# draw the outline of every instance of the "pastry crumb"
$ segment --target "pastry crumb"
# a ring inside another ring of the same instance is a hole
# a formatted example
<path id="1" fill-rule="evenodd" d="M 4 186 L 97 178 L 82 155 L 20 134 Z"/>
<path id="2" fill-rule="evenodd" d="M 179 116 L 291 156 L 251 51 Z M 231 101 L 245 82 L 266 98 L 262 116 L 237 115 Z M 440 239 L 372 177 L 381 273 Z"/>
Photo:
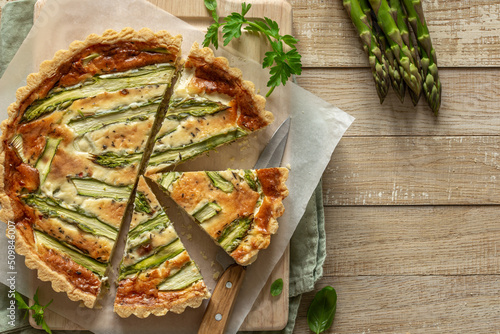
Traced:
<path id="1" fill-rule="evenodd" d="M 244 151 L 250 148 L 250 145 L 248 139 L 246 139 L 244 140 L 240 142 L 239 141 L 240 151 Z"/>
<path id="2" fill-rule="evenodd" d="M 213 278 L 214 280 L 218 280 L 219 276 L 220 276 L 220 272 L 219 271 L 215 271 L 213 274 Z"/>
<path id="3" fill-rule="evenodd" d="M 287 169 L 290 170 L 291 170 L 291 165 L 288 163 L 286 166 Z"/>
<path id="4" fill-rule="evenodd" d="M 209 259 L 208 258 L 204 252 L 202 251 L 200 251 L 200 253 L 205 260 Z"/>
<path id="5" fill-rule="evenodd" d="M 191 241 L 192 239 L 192 234 L 190 233 L 189 232 L 186 236 L 187 240 Z"/>

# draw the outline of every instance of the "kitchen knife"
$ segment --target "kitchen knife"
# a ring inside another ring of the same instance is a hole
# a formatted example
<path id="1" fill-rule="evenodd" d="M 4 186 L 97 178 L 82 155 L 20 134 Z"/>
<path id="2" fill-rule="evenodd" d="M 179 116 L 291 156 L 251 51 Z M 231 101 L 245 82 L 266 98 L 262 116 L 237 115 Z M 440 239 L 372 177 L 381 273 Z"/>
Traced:
<path id="1" fill-rule="evenodd" d="M 224 250 L 220 249 L 216 255 L 216 259 L 225 270 L 219 279 L 216 285 L 204 315 L 199 329 L 198 334 L 220 334 L 224 333 L 226 327 L 237 295 L 242 284 L 246 273 L 246 268 L 235 263 L 234 261 Z M 291 119 L 287 118 L 278 128 L 260 155 L 253 169 L 258 169 L 270 167 L 278 167 L 281 163 L 284 153 L 290 127 Z"/>

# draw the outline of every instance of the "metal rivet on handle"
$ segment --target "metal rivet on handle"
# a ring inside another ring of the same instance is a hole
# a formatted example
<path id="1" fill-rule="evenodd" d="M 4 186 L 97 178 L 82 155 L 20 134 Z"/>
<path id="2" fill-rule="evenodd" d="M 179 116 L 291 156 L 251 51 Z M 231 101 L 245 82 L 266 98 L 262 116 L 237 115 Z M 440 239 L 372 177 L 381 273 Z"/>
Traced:
<path id="1" fill-rule="evenodd" d="M 227 281 L 225 285 L 226 287 L 226 288 L 230 289 L 232 286 L 232 284 L 229 280 L 228 283 Z"/>
<path id="2" fill-rule="evenodd" d="M 218 321 L 222 320 L 222 315 L 219 313 L 215 315 L 215 320 Z"/>

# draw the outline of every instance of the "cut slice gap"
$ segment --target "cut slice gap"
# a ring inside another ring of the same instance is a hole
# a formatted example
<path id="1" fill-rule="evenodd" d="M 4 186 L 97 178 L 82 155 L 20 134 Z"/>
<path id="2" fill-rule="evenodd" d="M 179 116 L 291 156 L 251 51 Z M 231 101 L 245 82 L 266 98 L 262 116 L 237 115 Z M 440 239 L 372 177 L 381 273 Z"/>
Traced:
<path id="1" fill-rule="evenodd" d="M 197 228 L 193 219 L 172 200 L 161 188 L 158 184 L 147 177 L 144 178 L 146 182 L 165 212 L 172 221 L 180 239 L 189 251 L 191 259 L 199 266 L 206 280 L 207 286 L 212 290 L 223 269 L 220 263 L 215 260 L 218 249 L 218 247 L 212 240 L 210 236 Z"/>
<path id="2" fill-rule="evenodd" d="M 154 143 L 154 139 L 158 132 L 164 118 L 166 106 L 169 104 L 173 89 L 176 83 L 179 72 L 178 66 L 176 65 L 172 80 L 168 85 L 156 112 L 154 116 L 154 122 L 146 142 L 143 155 L 140 160 L 136 176 L 130 194 L 128 198 L 125 212 L 120 227 L 117 241 L 111 255 L 110 265 L 108 273 L 109 281 L 114 282 L 118 282 L 120 278 L 120 271 L 122 260 L 125 255 L 127 238 L 128 233 L 135 216 L 154 214 L 154 210 L 151 206 L 155 199 L 151 199 L 145 191 L 149 191 L 149 188 L 141 186 L 141 190 L 138 190 L 139 184 L 142 184 L 141 180 Z M 102 298 L 107 298 L 107 304 L 115 304 L 116 297 L 119 293 L 117 285 L 108 285 L 109 290 L 109 294 L 101 293 Z"/>

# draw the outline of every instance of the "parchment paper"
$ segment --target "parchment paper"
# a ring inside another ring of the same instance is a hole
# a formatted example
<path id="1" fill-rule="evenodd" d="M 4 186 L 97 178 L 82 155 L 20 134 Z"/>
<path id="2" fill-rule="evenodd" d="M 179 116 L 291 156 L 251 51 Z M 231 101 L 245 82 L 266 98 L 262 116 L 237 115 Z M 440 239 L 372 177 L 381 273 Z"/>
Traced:
<path id="1" fill-rule="evenodd" d="M 274 131 L 285 118 L 291 115 L 292 123 L 283 165 L 292 167 L 287 184 L 291 195 L 285 200 L 285 213 L 279 220 L 280 226 L 268 249 L 261 251 L 256 262 L 249 266 L 243 287 L 240 292 L 228 326 L 228 333 L 235 333 L 245 318 L 275 265 L 281 257 L 330 158 L 341 137 L 354 119 L 342 111 L 292 83 L 288 83 L 286 87 L 278 87 L 267 102 L 266 108 L 275 114 L 275 122 L 267 128 L 243 140 L 177 167 L 178 170 L 223 170 L 229 168 L 251 168 Z M 195 41 L 201 44 L 204 36 L 201 32 L 179 19 L 142 0 L 109 0 L 105 1 L 89 0 L 48 0 L 29 34 L 0 81 L 0 119 L 7 119 L 7 106 L 14 101 L 17 88 L 25 85 L 27 74 L 38 71 L 38 66 L 43 60 L 51 59 L 57 50 L 66 49 L 73 40 L 82 40 L 91 33 L 100 34 L 107 29 L 120 30 L 125 27 L 137 29 L 148 27 L 154 31 L 167 29 L 171 34 L 183 34 L 183 53 L 187 54 Z M 0 242 L 0 282 L 9 286 L 13 284 L 18 291 L 31 297 L 39 285 L 41 303 L 54 299 L 50 309 L 78 324 L 96 333 L 196 333 L 207 302 L 197 309 L 188 309 L 181 315 L 171 314 L 161 317 L 150 316 L 147 320 L 133 317 L 122 319 L 112 312 L 113 295 L 109 294 L 99 310 L 90 310 L 70 301 L 65 294 L 53 292 L 49 283 L 38 280 L 34 271 L 25 268 L 24 257 L 16 256 L 15 269 L 8 267 L 7 238 L 1 237 Z M 167 210 L 191 256 L 199 266 L 211 291 L 216 282 L 211 277 L 214 272 L 221 269 L 214 263 L 217 247 L 202 231 L 172 205 Z M 244 78 L 253 82 L 265 95 L 268 70 L 262 70 L 260 64 L 235 56 L 226 50 L 220 50 L 215 53 L 227 57 L 232 67 L 239 67 L 243 72 Z M 1 224 L 3 236 L 6 225 Z"/>

